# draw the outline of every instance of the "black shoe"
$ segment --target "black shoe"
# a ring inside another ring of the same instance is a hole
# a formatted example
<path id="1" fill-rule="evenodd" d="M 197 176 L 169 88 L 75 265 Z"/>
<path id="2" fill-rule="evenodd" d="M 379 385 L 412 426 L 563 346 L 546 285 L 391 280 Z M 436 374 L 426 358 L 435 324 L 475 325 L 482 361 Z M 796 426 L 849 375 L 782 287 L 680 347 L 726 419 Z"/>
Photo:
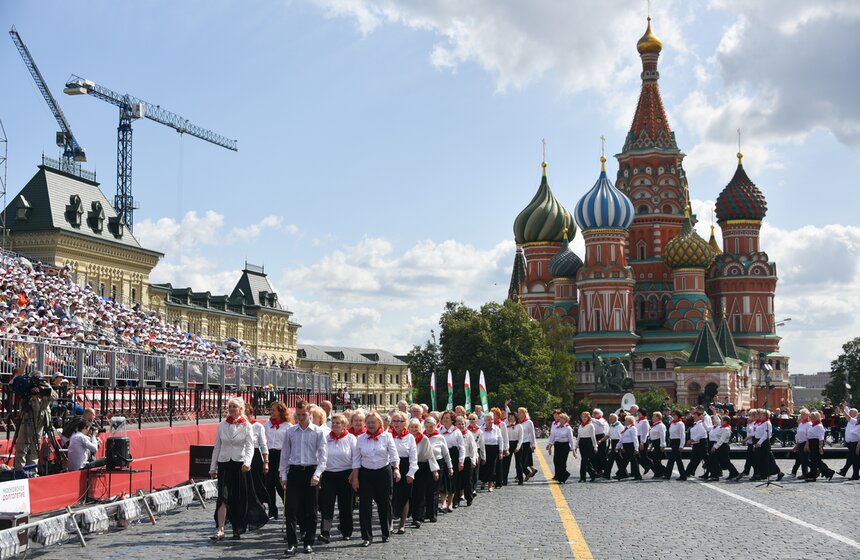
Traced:
<path id="1" fill-rule="evenodd" d="M 303 549 L 303 551 L 305 554 L 309 554 L 313 553 L 313 549 L 311 545 L 305 545 Z"/>
<path id="2" fill-rule="evenodd" d="M 382 540 L 382 543 L 387 543 L 389 541 L 389 537 L 385 536 L 383 536 L 381 540 Z"/>
<path id="3" fill-rule="evenodd" d="M 472 500 L 467 500 L 466 502 L 466 506 L 469 507 L 472 505 Z"/>
<path id="4" fill-rule="evenodd" d="M 421 523 L 418 521 L 413 520 L 411 524 L 411 527 L 417 529 L 421 527 Z"/>
<path id="5" fill-rule="evenodd" d="M 642 476 L 634 476 L 634 480 L 641 481 L 643 480 Z"/>
<path id="6" fill-rule="evenodd" d="M 706 480 L 710 477 L 709 476 L 708 474 L 706 474 L 698 476 L 699 479 Z"/>
<path id="7" fill-rule="evenodd" d="M 330 536 L 327 534 L 320 533 L 317 538 L 321 542 L 325 544 L 329 544 L 331 541 Z"/>
<path id="8" fill-rule="evenodd" d="M 687 476 L 683 476 L 681 478 L 680 476 L 677 480 L 681 481 L 685 481 L 689 478 Z"/>
<path id="9" fill-rule="evenodd" d="M 240 540 L 241 538 L 241 533 L 238 531 L 233 531 L 232 539 L 235 540 Z"/>
<path id="10" fill-rule="evenodd" d="M 776 479 L 777 481 L 778 482 L 782 480 L 784 476 L 784 474 L 783 472 L 779 472 Z M 831 476 L 830 478 L 832 478 L 832 473 Z"/>
<path id="11" fill-rule="evenodd" d="M 715 482 L 720 480 L 720 478 L 718 477 L 711 477 L 707 480 L 710 481 Z"/>
<path id="12" fill-rule="evenodd" d="M 847 469 L 842 469 L 837 472 L 841 475 L 839 476 L 845 477 L 847 473 Z"/>
<path id="13" fill-rule="evenodd" d="M 835 471 L 831 471 L 827 476 L 827 480 L 830 482 L 835 474 Z M 781 474 L 783 473 L 780 473 L 780 475 L 777 480 L 781 479 Z M 843 477 L 845 476 L 843 475 L 842 475 Z"/>
<path id="14" fill-rule="evenodd" d="M 848 480 L 855 481 L 860 480 L 860 476 L 853 476 Z"/>
<path id="15" fill-rule="evenodd" d="M 405 534 L 405 528 L 401 527 L 399 527 L 395 532 L 395 534 L 400 535 Z"/>
<path id="16" fill-rule="evenodd" d="M 430 517 L 429 522 L 434 523 L 438 522 L 437 521 L 437 518 L 431 518 Z"/>
<path id="17" fill-rule="evenodd" d="M 735 481 L 740 482 L 743 478 L 747 476 L 747 473 L 739 473 L 735 479 Z"/>
<path id="18" fill-rule="evenodd" d="M 351 536 L 344 536 L 341 538 L 345 541 L 349 541 L 351 540 Z"/>
<path id="19" fill-rule="evenodd" d="M 372 542 L 368 540 L 364 540 L 361 544 L 362 547 L 369 547 L 371 543 Z"/>
<path id="20" fill-rule="evenodd" d="M 296 546 L 288 546 L 285 550 L 285 556 L 292 556 L 296 554 L 297 548 Z"/>

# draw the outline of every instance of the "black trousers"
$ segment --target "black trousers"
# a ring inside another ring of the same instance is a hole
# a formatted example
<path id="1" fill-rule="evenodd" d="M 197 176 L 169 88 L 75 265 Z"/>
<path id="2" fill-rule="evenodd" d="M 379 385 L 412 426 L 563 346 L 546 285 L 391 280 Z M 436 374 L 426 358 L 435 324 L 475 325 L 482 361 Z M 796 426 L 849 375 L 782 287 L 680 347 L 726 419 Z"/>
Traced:
<path id="1" fill-rule="evenodd" d="M 846 445 L 848 452 L 845 463 L 839 472 L 843 476 L 845 476 L 854 463 L 854 457 L 856 456 L 856 452 L 857 442 L 846 442 Z"/>
<path id="2" fill-rule="evenodd" d="M 649 459 L 651 463 L 651 468 L 655 476 L 663 476 L 664 472 L 664 468 L 662 464 L 663 455 L 663 451 L 658 441 L 650 441 L 649 455 Z"/>
<path id="3" fill-rule="evenodd" d="M 570 450 L 570 446 L 568 442 L 555 442 L 553 448 L 554 480 L 561 482 L 565 482 L 569 478 L 570 474 L 567 470 L 567 461 Z"/>
<path id="4" fill-rule="evenodd" d="M 480 478 L 483 483 L 496 482 L 496 466 L 499 459 L 499 445 L 485 445 L 485 461 L 480 470 Z"/>
<path id="5" fill-rule="evenodd" d="M 638 465 L 646 472 L 652 468 L 652 463 L 648 455 L 648 451 L 650 443 L 650 439 L 644 442 L 640 441 L 638 460 Z"/>
<path id="6" fill-rule="evenodd" d="M 318 487 L 312 487 L 310 483 L 316 469 L 316 465 L 306 466 L 293 465 L 289 467 L 287 478 L 286 499 L 286 539 L 289 546 L 297 546 L 298 542 L 296 533 L 297 525 L 301 534 L 303 546 L 313 545 L 316 537 Z"/>
<path id="7" fill-rule="evenodd" d="M 473 498 L 472 493 L 473 495 L 472 473 L 473 469 L 471 457 L 466 457 L 464 461 L 463 472 L 462 470 L 460 480 L 462 484 L 462 488 L 463 497 L 466 501 L 468 505 L 471 505 Z M 459 494 L 454 496 L 455 503 L 459 503 L 460 499 Z"/>
<path id="8" fill-rule="evenodd" d="M 442 469 L 448 470 L 443 460 L 437 461 L 440 469 L 438 481 L 434 479 L 431 473 L 428 481 L 424 488 L 424 499 L 423 518 L 416 519 L 421 522 L 425 519 L 436 521 L 439 507 L 439 499 L 440 483 L 442 476 Z M 413 500 L 415 494 L 413 490 Z M 413 513 L 413 520 L 415 517 Z"/>
<path id="9" fill-rule="evenodd" d="M 608 455 L 606 465 L 603 471 L 603 475 L 605 479 L 610 479 L 613 465 L 616 466 L 617 474 L 621 476 L 627 475 L 622 468 L 622 452 L 617 449 L 618 440 L 609 440 Z"/>
<path id="10" fill-rule="evenodd" d="M 422 522 L 428 516 L 426 511 L 427 507 L 427 497 L 431 490 L 429 487 L 435 483 L 430 469 L 429 462 L 419 462 L 417 471 L 412 485 L 412 496 L 410 504 L 410 508 L 413 521 Z"/>
<path id="11" fill-rule="evenodd" d="M 820 476 L 831 477 L 834 471 L 828 467 L 822 460 L 821 447 L 821 442 L 817 439 L 809 439 L 808 442 L 810 450 L 809 453 L 810 469 L 809 478 L 814 479 Z"/>
<path id="12" fill-rule="evenodd" d="M 509 443 L 509 452 L 507 456 L 503 458 L 502 465 L 502 470 L 501 485 L 507 485 L 509 477 L 512 461 L 515 466 L 515 471 L 519 473 L 521 470 L 518 458 L 514 451 L 519 443 L 518 440 L 511 440 Z"/>
<path id="13" fill-rule="evenodd" d="M 516 474 L 518 483 L 523 482 L 525 474 L 527 474 L 529 468 L 533 467 L 533 451 L 530 443 L 524 442 L 520 450 L 516 453 L 517 457 L 516 468 L 517 469 Z"/>
<path id="14" fill-rule="evenodd" d="M 453 476 L 451 480 L 450 492 L 454 493 L 455 499 L 462 487 L 461 472 L 459 469 L 460 460 L 459 453 L 459 448 L 453 447 L 449 449 L 449 454 L 451 458 L 451 462 L 453 467 Z M 450 508 L 452 504 L 448 504 Z"/>
<path id="15" fill-rule="evenodd" d="M 353 522 L 354 496 L 352 487 L 348 480 L 352 470 L 333 472 L 326 471 L 322 474 L 319 493 L 319 505 L 321 521 L 320 526 L 320 533 L 329 536 L 333 523 L 335 502 L 337 502 L 338 511 L 339 531 L 345 537 L 351 537 L 354 529 Z"/>
<path id="16" fill-rule="evenodd" d="M 702 462 L 707 460 L 707 446 L 708 444 L 707 439 L 703 438 L 697 442 L 693 443 L 691 450 L 691 458 L 685 471 L 687 477 L 694 476 L 698 467 Z M 707 464 L 705 468 L 707 474 Z"/>
<path id="17" fill-rule="evenodd" d="M 759 476 L 758 469 L 756 462 L 756 447 L 752 444 L 747 444 L 747 453 L 743 470 L 743 475 L 748 475 L 753 467 L 755 476 Z"/>
<path id="18" fill-rule="evenodd" d="M 803 477 L 807 476 L 809 472 L 809 458 L 805 451 L 804 447 L 806 442 L 797 443 L 797 450 L 794 452 L 795 456 L 795 462 L 792 468 L 792 474 L 796 475 L 796 474 L 800 468 Z"/>
<path id="19" fill-rule="evenodd" d="M 277 517 L 278 511 L 278 501 L 283 499 L 284 491 L 280 483 L 279 467 L 280 463 L 280 449 L 269 449 L 269 463 L 270 467 L 265 479 L 268 500 L 267 504 L 268 508 L 268 513 L 270 517 Z"/>
<path id="20" fill-rule="evenodd" d="M 626 470 L 628 465 L 630 466 L 630 473 L 637 479 L 641 479 L 641 475 L 636 456 L 636 450 L 633 443 L 622 443 L 622 462 L 619 469 L 622 471 Z M 641 454 L 644 455 L 644 449 Z"/>
<path id="21" fill-rule="evenodd" d="M 686 478 L 686 472 L 682 460 L 680 448 L 680 439 L 670 439 L 670 450 L 669 457 L 663 477 L 670 478 L 673 472 L 675 465 L 677 465 L 680 474 L 679 478 L 682 479 Z"/>
<path id="22" fill-rule="evenodd" d="M 722 477 L 722 470 L 727 468 L 730 478 L 734 478 L 739 474 L 730 459 L 730 448 L 729 444 L 723 444 L 709 455 L 709 472 L 711 477 Z"/>
<path id="23" fill-rule="evenodd" d="M 393 478 L 391 466 L 387 465 L 379 469 L 368 469 L 363 467 L 359 469 L 359 515 L 361 535 L 363 540 L 372 541 L 372 523 L 373 503 L 376 503 L 382 537 L 386 538 L 390 536 L 391 520 L 391 504 L 393 484 Z"/>
<path id="24" fill-rule="evenodd" d="M 607 465 L 607 441 L 601 441 L 605 434 L 601 433 L 595 435 L 598 445 L 591 460 L 591 464 L 595 472 L 603 471 Z"/>
<path id="25" fill-rule="evenodd" d="M 756 477 L 765 477 L 779 474 L 781 472 L 779 468 L 776 464 L 775 459 L 771 450 L 770 441 L 766 441 L 756 448 Z"/>
<path id="26" fill-rule="evenodd" d="M 406 476 L 409 470 L 409 457 L 400 457 L 400 469 L 401 477 L 400 481 L 394 483 L 392 497 L 392 511 L 394 516 L 400 517 L 404 507 L 408 504 L 411 499 L 412 491 L 412 484 L 409 483 Z"/>
<path id="27" fill-rule="evenodd" d="M 593 480 L 595 476 L 595 469 L 593 466 L 593 461 L 595 456 L 596 450 L 590 438 L 587 439 L 583 438 L 578 440 L 578 446 L 580 453 L 580 481 L 586 480 L 586 475 L 587 473 Z"/>
<path id="28" fill-rule="evenodd" d="M 501 456 L 503 452 L 500 444 L 495 470 L 495 475 L 494 479 L 496 488 L 503 486 L 504 481 L 503 477 L 504 469 L 504 457 Z"/>

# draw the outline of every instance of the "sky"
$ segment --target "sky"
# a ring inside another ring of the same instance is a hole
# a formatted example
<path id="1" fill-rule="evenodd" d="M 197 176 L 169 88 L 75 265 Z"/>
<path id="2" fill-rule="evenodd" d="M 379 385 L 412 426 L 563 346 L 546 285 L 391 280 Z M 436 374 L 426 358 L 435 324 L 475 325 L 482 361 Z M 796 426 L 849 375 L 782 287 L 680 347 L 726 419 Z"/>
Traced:
<path id="1" fill-rule="evenodd" d="M 137 203 L 134 233 L 144 246 L 166 253 L 150 280 L 221 294 L 231 291 L 245 262 L 263 265 L 280 298 L 301 325 L 298 342 L 384 348 L 402 354 L 429 337 L 447 300 L 475 306 L 505 298 L 514 254 L 512 222 L 538 189 L 543 138 L 547 139 L 549 185 L 570 210 L 599 175 L 600 136 L 605 134 L 609 155 L 620 151 L 639 96 L 641 64 L 634 45 L 644 31 L 648 3 L 625 0 L 532 1 L 494 0 L 347 0 L 83 2 L 3 0 L 0 4 L 0 28 L 16 26 L 58 100 L 110 199 L 115 182 L 117 108 L 87 96 L 66 96 L 61 91 L 70 73 L 162 106 L 203 127 L 239 141 L 236 153 L 143 119 L 134 123 L 133 189 Z M 860 173 L 860 3 L 851 1 L 739 0 L 652 0 L 653 28 L 665 45 L 660 59 L 661 89 L 670 124 L 682 149 L 700 233 L 708 235 L 714 199 L 733 175 L 740 127 L 745 169 L 766 196 L 769 210 L 762 229 L 762 247 L 778 265 L 777 319 L 792 318 L 780 331 L 793 374 L 826 371 L 846 341 L 860 334 L 860 226 L 857 216 L 857 178 Z M 9 38 L 0 52 L 0 114 L 8 139 L 7 195 L 10 200 L 34 173 L 42 154 L 57 157 L 54 134 L 58 128 Z M 578 233 L 573 248 L 582 255 L 582 238 Z"/>

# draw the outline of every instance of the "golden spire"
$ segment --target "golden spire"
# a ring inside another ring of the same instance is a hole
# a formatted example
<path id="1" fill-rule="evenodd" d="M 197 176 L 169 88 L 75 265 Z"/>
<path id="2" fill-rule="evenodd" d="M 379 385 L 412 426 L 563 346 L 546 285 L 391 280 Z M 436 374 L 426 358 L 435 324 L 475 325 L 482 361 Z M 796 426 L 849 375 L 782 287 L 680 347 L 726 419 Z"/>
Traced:
<path id="1" fill-rule="evenodd" d="M 637 49 L 640 54 L 652 53 L 659 54 L 662 49 L 662 42 L 653 32 L 651 28 L 651 19 L 649 15 L 647 19 L 648 22 L 645 34 L 641 37 L 637 43 Z"/>
<path id="2" fill-rule="evenodd" d="M 547 159 L 547 143 L 545 139 L 542 139 L 543 153 L 542 165 L 543 177 L 546 177 Z"/>
<path id="3" fill-rule="evenodd" d="M 568 234 L 568 227 L 565 226 L 563 229 L 563 240 L 567 240 Z"/>
<path id="4" fill-rule="evenodd" d="M 692 215 L 688 183 L 685 179 L 684 181 L 684 190 L 686 202 L 685 203 L 685 215 L 688 220 L 690 220 Z"/>
<path id="5" fill-rule="evenodd" d="M 601 171 L 604 172 L 606 171 L 605 162 L 606 162 L 605 153 L 605 136 L 603 135 L 602 134 L 600 138 L 601 142 L 601 159 L 600 157 L 601 165 Z"/>
<path id="6" fill-rule="evenodd" d="M 704 319 L 706 322 L 710 320 L 710 312 L 709 308 L 706 307 L 704 310 L 703 315 L 704 315 Z"/>
<path id="7" fill-rule="evenodd" d="M 741 149 L 741 129 L 739 128 L 737 129 L 738 139 L 738 150 L 737 155 L 738 161 L 738 165 L 742 165 L 742 161 L 743 155 Z"/>

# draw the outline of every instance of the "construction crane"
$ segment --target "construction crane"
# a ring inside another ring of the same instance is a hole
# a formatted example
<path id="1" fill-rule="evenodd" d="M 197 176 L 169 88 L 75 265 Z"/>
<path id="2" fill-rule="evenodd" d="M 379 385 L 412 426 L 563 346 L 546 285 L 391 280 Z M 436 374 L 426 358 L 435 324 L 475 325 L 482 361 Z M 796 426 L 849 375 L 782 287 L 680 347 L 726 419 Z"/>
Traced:
<path id="1" fill-rule="evenodd" d="M 133 212 L 136 208 L 132 193 L 132 122 L 137 119 L 146 118 L 170 127 L 182 134 L 187 134 L 237 152 L 237 142 L 193 124 L 186 119 L 162 108 L 127 94 L 121 94 L 72 74 L 67 82 L 64 92 L 70 95 L 90 95 L 119 107 L 119 120 L 117 146 L 117 188 L 114 205 L 118 215 L 122 216 L 129 230 L 133 230 Z"/>
<path id="2" fill-rule="evenodd" d="M 69 124 L 59 105 L 48 88 L 28 49 L 13 25 L 9 33 L 31 75 L 60 127 L 60 131 L 56 135 L 56 144 L 61 147 L 63 151 L 61 161 L 62 166 L 68 170 L 72 170 L 79 166 L 74 162 L 86 162 L 86 155 L 84 149 L 79 145 L 72 132 Z"/>

